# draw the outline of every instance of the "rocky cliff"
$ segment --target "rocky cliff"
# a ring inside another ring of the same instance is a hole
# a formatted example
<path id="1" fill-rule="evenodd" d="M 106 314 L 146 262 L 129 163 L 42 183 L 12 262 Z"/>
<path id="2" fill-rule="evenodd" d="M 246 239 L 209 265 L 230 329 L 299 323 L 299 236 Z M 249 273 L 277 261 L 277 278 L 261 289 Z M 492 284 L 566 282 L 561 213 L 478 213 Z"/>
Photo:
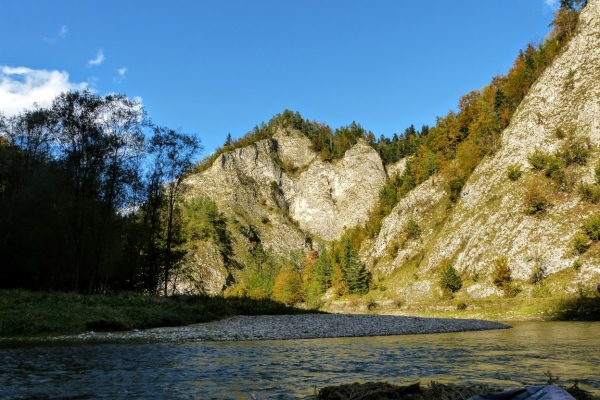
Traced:
<path id="1" fill-rule="evenodd" d="M 261 140 L 253 145 L 223 153 L 208 170 L 190 177 L 187 182 L 191 189 L 190 196 L 206 196 L 214 200 L 218 206 L 237 226 L 231 226 L 234 242 L 235 258 L 240 265 L 244 265 L 244 257 L 258 240 L 264 248 L 280 255 L 301 252 L 301 258 L 311 247 L 339 238 L 345 228 L 351 228 L 363 223 L 367 219 L 369 211 L 376 205 L 379 190 L 385 183 L 386 173 L 377 152 L 362 140 L 348 151 L 342 159 L 331 162 L 321 160 L 311 148 L 311 141 L 296 130 L 280 129 L 272 139 Z M 206 271 L 204 275 L 220 276 L 215 283 L 204 289 L 210 293 L 218 292 L 226 282 L 225 276 L 216 263 L 198 263 L 198 268 Z M 252 231 L 252 238 L 245 232 Z"/>
<path id="2" fill-rule="evenodd" d="M 387 275 L 417 256 L 417 262 L 410 267 L 421 279 L 413 279 L 407 275 L 395 283 L 398 293 L 408 296 L 433 296 L 438 290 L 436 269 L 444 263 L 449 262 L 466 277 L 472 274 L 484 277 L 462 289 L 466 296 L 477 297 L 500 294 L 490 279 L 495 258 L 506 257 L 514 279 L 527 281 L 534 271 L 539 268 L 546 277 L 557 276 L 552 289 L 558 292 L 575 292 L 583 285 L 600 277 L 599 258 L 591 254 L 581 257 L 573 253 L 572 240 L 586 219 L 599 211 L 598 205 L 583 203 L 576 189 L 580 182 L 594 183 L 593 170 L 600 155 L 597 149 L 600 142 L 600 1 L 591 1 L 581 14 L 578 30 L 566 49 L 536 82 L 515 113 L 508 128 L 502 133 L 502 145 L 496 153 L 484 159 L 471 176 L 461 193 L 460 199 L 446 218 L 435 217 L 440 210 L 439 204 L 444 195 L 433 178 L 405 198 L 384 221 L 382 230 L 376 240 L 363 248 L 363 255 L 375 270 Z M 570 188 L 557 190 L 553 183 L 532 168 L 528 159 L 536 149 L 543 153 L 553 153 L 564 147 L 569 138 L 556 132 L 567 132 L 579 138 L 589 139 L 593 150 L 586 166 L 578 166 L 570 171 Z M 425 233 L 417 242 L 408 243 L 393 257 L 385 258 L 388 245 L 399 236 L 409 215 L 424 221 Z M 545 212 L 532 215 L 526 214 L 524 201 L 529 184 L 545 186 L 551 204 Z M 512 181 L 507 178 L 507 167 L 518 164 L 525 171 L 520 179 Z M 575 272 L 573 266 L 577 258 L 583 265 Z"/>
<path id="3" fill-rule="evenodd" d="M 455 204 L 450 202 L 442 175 L 434 175 L 403 198 L 383 221 L 378 235 L 363 242 L 360 254 L 376 281 L 386 281 L 391 293 L 408 298 L 439 296 L 439 272 L 442 265 L 453 265 L 466 282 L 459 294 L 465 297 L 481 297 L 503 294 L 491 281 L 494 260 L 505 257 L 514 279 L 526 282 L 536 270 L 549 282 L 548 290 L 556 293 L 577 291 L 588 282 L 600 278 L 600 248 L 593 247 L 584 255 L 573 253 L 573 238 L 587 218 L 600 211 L 600 205 L 583 202 L 577 190 L 580 183 L 594 183 L 594 167 L 600 158 L 598 147 L 600 140 L 600 0 L 593 0 L 582 10 L 577 31 L 562 53 L 534 84 L 502 134 L 499 149 L 484 158 L 469 178 Z M 208 169 L 189 178 L 187 183 L 192 187 L 191 196 L 205 196 L 213 199 L 230 220 L 236 262 L 243 267 L 245 255 L 258 243 L 278 254 L 303 253 L 339 238 L 347 228 L 363 225 L 378 201 L 378 195 L 389 175 L 402 174 L 407 160 L 384 167 L 378 153 L 362 139 L 336 161 L 323 161 L 306 135 L 292 129 L 280 128 L 273 137 L 221 154 Z M 586 164 L 571 166 L 561 188 L 532 168 L 529 160 L 534 151 L 551 154 L 565 148 L 574 137 L 592 145 L 591 154 Z M 196 256 L 199 274 L 211 282 L 204 290 L 217 293 L 236 272 L 216 257 Z M 527 213 L 525 201 L 528 190 L 536 186 L 547 195 L 549 205 L 543 213 Z M 523 173 L 519 179 L 511 180 L 507 177 L 508 166 L 519 166 Z M 420 226 L 418 236 L 409 232 L 409 224 Z M 533 295 L 530 287 L 524 296 Z"/>

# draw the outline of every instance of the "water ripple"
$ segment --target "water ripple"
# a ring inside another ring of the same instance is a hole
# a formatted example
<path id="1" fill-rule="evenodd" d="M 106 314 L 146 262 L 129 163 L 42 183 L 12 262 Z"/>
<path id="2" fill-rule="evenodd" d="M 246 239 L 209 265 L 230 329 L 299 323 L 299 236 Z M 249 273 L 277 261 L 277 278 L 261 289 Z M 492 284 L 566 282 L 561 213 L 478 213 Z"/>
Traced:
<path id="1" fill-rule="evenodd" d="M 512 330 L 378 337 L 246 342 L 200 342 L 177 344 L 84 345 L 4 349 L 0 351 L 0 398 L 19 399 L 35 398 L 46 399 L 128 398 L 153 399 L 303 399 L 322 386 L 344 383 L 385 380 L 396 383 L 427 382 L 432 379 L 442 382 L 495 384 L 504 387 L 541 383 L 545 381 L 544 372 L 549 370 L 566 384 L 578 379 L 582 387 L 600 394 L 600 323 L 572 322 L 535 323 L 515 323 Z"/>

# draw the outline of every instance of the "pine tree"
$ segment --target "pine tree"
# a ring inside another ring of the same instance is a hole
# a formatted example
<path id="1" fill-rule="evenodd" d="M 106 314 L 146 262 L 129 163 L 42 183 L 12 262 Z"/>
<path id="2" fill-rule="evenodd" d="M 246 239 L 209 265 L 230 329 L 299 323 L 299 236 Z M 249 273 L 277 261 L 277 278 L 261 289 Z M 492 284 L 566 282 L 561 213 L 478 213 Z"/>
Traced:
<path id="1" fill-rule="evenodd" d="M 348 289 L 349 294 L 365 294 L 369 291 L 368 280 L 368 273 L 363 262 L 360 259 L 358 253 L 352 244 L 350 240 L 346 239 L 343 244 L 343 255 L 341 264 L 344 280 Z"/>
<path id="2" fill-rule="evenodd" d="M 319 285 L 321 293 L 325 292 L 331 286 L 331 282 L 333 275 L 333 266 L 326 248 L 323 248 L 319 255 L 319 258 L 316 265 L 314 273 L 314 279 Z"/>

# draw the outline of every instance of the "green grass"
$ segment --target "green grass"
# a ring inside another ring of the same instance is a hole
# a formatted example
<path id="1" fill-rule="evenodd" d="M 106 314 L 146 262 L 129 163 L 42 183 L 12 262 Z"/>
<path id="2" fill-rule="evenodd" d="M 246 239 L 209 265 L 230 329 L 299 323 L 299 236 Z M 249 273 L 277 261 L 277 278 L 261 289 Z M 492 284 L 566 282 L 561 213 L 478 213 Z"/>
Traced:
<path id="1" fill-rule="evenodd" d="M 122 293 L 111 295 L 85 295 L 74 293 L 52 292 L 34 292 L 22 290 L 0 290 L 0 337 L 31 336 L 82 333 L 88 331 L 118 331 L 173 326 L 180 326 L 211 321 L 234 315 L 271 315 L 304 313 L 309 312 L 269 300 L 257 300 L 245 298 L 231 298 L 200 296 L 186 296 L 168 297 L 150 296 L 133 293 Z"/>

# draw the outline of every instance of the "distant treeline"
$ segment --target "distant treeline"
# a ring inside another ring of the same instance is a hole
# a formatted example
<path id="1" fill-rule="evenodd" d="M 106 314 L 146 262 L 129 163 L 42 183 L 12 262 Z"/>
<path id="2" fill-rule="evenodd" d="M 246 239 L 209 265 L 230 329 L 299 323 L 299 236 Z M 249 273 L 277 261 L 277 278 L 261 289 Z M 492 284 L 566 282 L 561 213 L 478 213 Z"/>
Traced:
<path id="1" fill-rule="evenodd" d="M 97 96 L 88 91 L 63 93 L 47 108 L 36 107 L 11 118 L 0 117 L 0 288 L 13 288 L 65 290 L 89 293 L 102 293 L 125 290 L 153 293 L 159 290 L 167 291 L 166 285 L 181 256 L 173 247 L 181 238 L 176 209 L 184 175 L 190 170 L 195 155 L 200 149 L 199 139 L 151 123 L 140 104 L 121 95 Z"/>

